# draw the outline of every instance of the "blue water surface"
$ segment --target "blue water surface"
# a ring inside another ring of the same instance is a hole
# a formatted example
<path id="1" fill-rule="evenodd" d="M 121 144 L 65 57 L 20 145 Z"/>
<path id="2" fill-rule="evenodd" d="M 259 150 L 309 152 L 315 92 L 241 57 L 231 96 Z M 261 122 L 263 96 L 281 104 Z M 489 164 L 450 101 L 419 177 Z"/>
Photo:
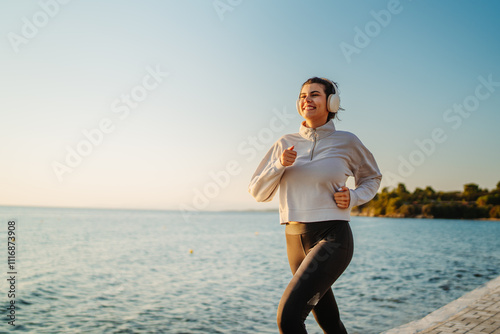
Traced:
<path id="1" fill-rule="evenodd" d="M 8 326 L 6 314 L 8 283 L 6 279 L 0 280 L 1 332 L 13 330 L 38 333 L 277 333 L 276 310 L 282 293 L 291 277 L 286 256 L 284 231 L 275 212 L 217 212 L 199 213 L 185 217 L 179 212 L 118 210 L 2 207 L 0 211 L 0 240 L 7 240 L 7 220 L 16 219 L 16 327 Z M 351 333 L 368 334 L 380 332 L 420 318 L 499 275 L 500 253 L 500 221 L 398 219 L 352 217 L 355 251 L 351 265 L 333 286 L 344 323 Z M 322 333 L 311 315 L 306 322 L 309 333 Z M 5 255 L 4 274 L 7 278 L 7 260 Z"/>

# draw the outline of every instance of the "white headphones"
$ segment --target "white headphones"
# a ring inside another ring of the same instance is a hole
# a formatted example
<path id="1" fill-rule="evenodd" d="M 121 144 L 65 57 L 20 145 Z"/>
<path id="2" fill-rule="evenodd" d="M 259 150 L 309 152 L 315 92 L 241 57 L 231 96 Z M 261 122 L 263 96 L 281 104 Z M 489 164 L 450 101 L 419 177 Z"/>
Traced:
<path id="1" fill-rule="evenodd" d="M 339 92 L 337 85 L 332 81 L 328 79 L 324 78 L 320 78 L 322 79 L 329 82 L 333 85 L 334 91 L 334 93 L 329 95 L 327 99 L 327 110 L 332 113 L 337 113 L 339 109 L 340 105 L 340 101 Z M 300 97 L 296 102 L 297 111 L 301 114 L 300 103 Z"/>

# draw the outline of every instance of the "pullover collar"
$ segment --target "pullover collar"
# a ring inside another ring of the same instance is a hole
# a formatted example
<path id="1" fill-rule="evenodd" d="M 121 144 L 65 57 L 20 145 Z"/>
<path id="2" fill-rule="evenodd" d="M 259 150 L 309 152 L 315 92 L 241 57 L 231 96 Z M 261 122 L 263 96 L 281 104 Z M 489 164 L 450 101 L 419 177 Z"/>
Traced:
<path id="1" fill-rule="evenodd" d="M 323 125 L 315 129 L 306 127 L 305 125 L 305 121 L 303 121 L 300 128 L 299 133 L 302 137 L 308 140 L 314 140 L 315 134 L 317 135 L 317 139 L 319 140 L 324 138 L 330 135 L 334 132 L 336 131 L 335 126 L 332 119 L 328 121 Z"/>

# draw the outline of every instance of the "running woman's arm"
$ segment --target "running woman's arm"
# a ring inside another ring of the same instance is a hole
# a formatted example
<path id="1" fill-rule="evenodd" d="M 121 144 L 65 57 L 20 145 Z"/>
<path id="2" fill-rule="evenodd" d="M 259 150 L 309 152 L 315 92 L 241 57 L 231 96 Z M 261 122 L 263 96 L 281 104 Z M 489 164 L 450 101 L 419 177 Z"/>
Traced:
<path id="1" fill-rule="evenodd" d="M 350 202 L 349 206 L 352 207 L 361 205 L 371 200 L 376 194 L 381 183 L 382 175 L 372 154 L 362 143 L 358 138 L 354 136 L 353 143 L 355 148 L 351 157 L 352 161 L 351 163 L 353 175 L 355 180 L 355 189 L 350 189 Z"/>
<path id="2" fill-rule="evenodd" d="M 251 195 L 259 202 L 268 202 L 272 200 L 278 190 L 280 181 L 286 167 L 282 165 L 281 161 L 282 150 L 278 142 L 274 144 L 272 148 L 267 153 L 257 168 L 251 180 L 248 190 Z"/>

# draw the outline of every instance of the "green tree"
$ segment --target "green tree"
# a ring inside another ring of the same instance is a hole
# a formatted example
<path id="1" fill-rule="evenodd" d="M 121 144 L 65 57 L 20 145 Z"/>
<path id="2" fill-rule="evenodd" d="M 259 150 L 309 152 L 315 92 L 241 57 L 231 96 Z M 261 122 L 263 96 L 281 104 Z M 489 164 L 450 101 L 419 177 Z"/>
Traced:
<path id="1" fill-rule="evenodd" d="M 464 185 L 463 198 L 464 200 L 469 201 L 476 201 L 478 197 L 479 197 L 486 192 L 481 191 L 481 190 L 478 185 L 473 183 L 469 183 Z"/>
<path id="2" fill-rule="evenodd" d="M 427 198 L 425 190 L 422 189 L 417 187 L 411 195 L 410 198 L 413 201 L 419 201 L 423 202 L 427 201 Z"/>
<path id="3" fill-rule="evenodd" d="M 428 185 L 425 189 L 426 196 L 430 199 L 435 199 L 435 192 L 433 188 L 429 186 Z"/>
<path id="4" fill-rule="evenodd" d="M 496 205 L 500 205 L 500 194 L 487 194 L 489 195 L 484 195 L 477 198 L 476 203 L 479 206 Z"/>
<path id="5" fill-rule="evenodd" d="M 388 203 L 386 209 L 386 214 L 390 215 L 393 214 L 398 214 L 399 212 L 398 208 L 399 209 L 403 203 L 403 201 L 401 198 L 397 197 L 393 198 L 391 198 Z"/>
<path id="6" fill-rule="evenodd" d="M 478 193 L 479 191 L 479 187 L 478 185 L 473 183 L 469 183 L 464 185 L 464 194 L 471 194 Z"/>
<path id="7" fill-rule="evenodd" d="M 401 196 L 401 195 L 405 194 L 409 194 L 409 193 L 406 188 L 406 187 L 403 183 L 399 183 L 396 190 L 396 193 Z"/>

